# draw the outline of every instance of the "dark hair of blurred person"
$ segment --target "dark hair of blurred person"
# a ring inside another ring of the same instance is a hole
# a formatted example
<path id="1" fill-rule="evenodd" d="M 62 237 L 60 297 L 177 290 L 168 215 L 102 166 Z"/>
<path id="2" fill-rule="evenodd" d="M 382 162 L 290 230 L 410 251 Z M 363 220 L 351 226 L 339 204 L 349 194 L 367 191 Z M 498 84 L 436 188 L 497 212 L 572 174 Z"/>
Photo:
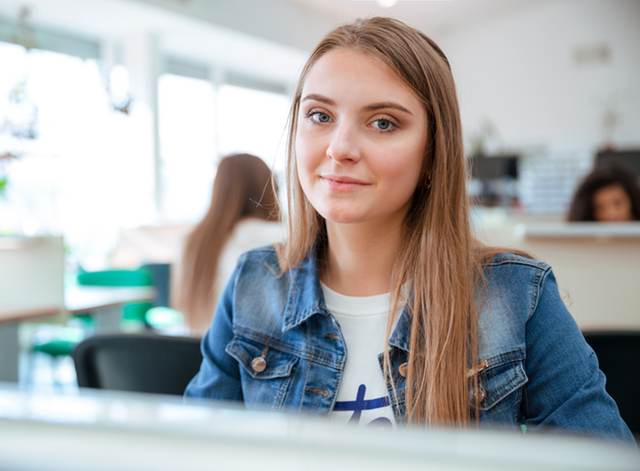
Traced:
<path id="1" fill-rule="evenodd" d="M 237 258 L 242 252 L 276 241 L 281 233 L 279 221 L 279 211 L 275 187 L 270 169 L 260 158 L 249 154 L 235 154 L 223 158 L 219 163 L 212 189 L 210 205 L 204 217 L 187 236 L 178 272 L 176 307 L 183 312 L 186 321 L 193 334 L 199 335 L 208 328 L 219 296 L 227 280 L 223 279 L 229 275 L 237 262 Z M 245 228 L 242 235 L 238 233 L 241 226 Z M 226 269 L 220 265 L 229 265 L 231 269 Z M 231 242 L 239 237 L 240 241 Z"/>
<path id="2" fill-rule="evenodd" d="M 619 166 L 607 166 L 605 167 L 597 168 L 587 175 L 578 186 L 571 203 L 567 218 L 568 221 L 576 222 L 581 221 L 612 222 L 640 221 L 640 188 L 635 175 L 629 171 Z"/>

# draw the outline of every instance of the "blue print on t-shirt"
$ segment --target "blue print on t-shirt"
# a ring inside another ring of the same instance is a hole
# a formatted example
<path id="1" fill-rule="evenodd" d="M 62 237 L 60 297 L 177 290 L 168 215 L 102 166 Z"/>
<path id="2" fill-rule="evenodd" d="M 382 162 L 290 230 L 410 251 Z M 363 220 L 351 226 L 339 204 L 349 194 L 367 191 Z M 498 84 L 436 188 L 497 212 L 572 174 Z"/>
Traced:
<path id="1" fill-rule="evenodd" d="M 373 399 L 365 400 L 366 386 L 367 385 L 361 384 L 358 389 L 355 401 L 337 401 L 334 407 L 334 411 L 354 411 L 348 423 L 359 423 L 362 411 L 376 409 L 386 407 L 389 405 L 389 400 L 386 396 Z M 387 424 L 391 425 L 391 421 L 385 417 L 378 417 L 368 424 Z"/>

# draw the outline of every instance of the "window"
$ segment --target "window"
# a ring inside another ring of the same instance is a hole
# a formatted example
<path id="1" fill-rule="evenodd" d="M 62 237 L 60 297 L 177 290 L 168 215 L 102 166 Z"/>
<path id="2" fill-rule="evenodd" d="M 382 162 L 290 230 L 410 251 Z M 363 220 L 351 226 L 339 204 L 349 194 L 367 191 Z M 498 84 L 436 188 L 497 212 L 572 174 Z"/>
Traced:
<path id="1" fill-rule="evenodd" d="M 231 153 L 252 153 L 262 158 L 277 174 L 283 172 L 285 160 L 285 130 L 289 107 L 289 98 L 284 94 L 259 90 L 242 86 L 225 84 L 218 88 L 218 94 L 209 80 L 173 74 L 162 74 L 159 83 L 159 122 L 162 186 L 162 216 L 165 221 L 193 223 L 201 218 L 209 205 L 212 185 L 218 160 Z"/>
<path id="2" fill-rule="evenodd" d="M 290 98 L 283 94 L 258 90 L 234 85 L 224 85 L 220 88 L 219 101 L 219 113 L 220 117 L 219 134 L 220 138 L 219 151 L 222 156 L 232 153 L 245 152 L 254 154 L 263 159 L 274 172 L 279 175 L 283 174 L 285 166 L 286 144 L 286 127 L 290 103 Z"/>
<path id="3" fill-rule="evenodd" d="M 159 121 L 162 191 L 162 216 L 166 221 L 193 222 L 200 218 L 208 206 L 217 161 L 216 148 L 216 130 L 214 89 L 211 83 L 205 80 L 170 74 L 163 74 L 159 81 Z"/>
<path id="4" fill-rule="evenodd" d="M 120 227 L 148 222 L 153 213 L 153 161 L 148 149 L 148 139 L 140 132 L 149 116 L 141 112 L 128 115 L 115 111 L 111 107 L 97 61 L 58 53 L 36 50 L 27 51 L 22 47 L 0 42 L 0 61 L 3 71 L 0 77 L 0 153 L 11 152 L 20 156 L 7 165 L 8 183 L 3 210 L 8 222 L 1 230 L 28 234 L 50 232 L 62 233 L 74 256 L 88 267 L 99 266 L 104 262 Z M 37 132 L 33 139 L 15 139 L 4 125 L 9 117 L 9 96 L 20 83 L 24 84 L 25 93 L 37 110 Z"/>

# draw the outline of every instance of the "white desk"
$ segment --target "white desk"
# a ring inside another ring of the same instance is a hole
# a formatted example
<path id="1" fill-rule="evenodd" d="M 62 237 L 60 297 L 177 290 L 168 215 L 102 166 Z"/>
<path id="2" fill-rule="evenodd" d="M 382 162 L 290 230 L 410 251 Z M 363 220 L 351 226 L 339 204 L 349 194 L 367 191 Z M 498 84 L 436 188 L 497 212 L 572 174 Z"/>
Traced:
<path id="1" fill-rule="evenodd" d="M 149 469 L 186 470 L 194 469 L 283 471 L 348 470 L 385 471 L 396 469 L 405 471 L 422 470 L 471 470 L 567 471 L 588 470 L 627 471 L 640 469 L 640 453 L 632 447 L 576 437 L 512 432 L 403 428 L 392 430 L 376 427 L 362 427 L 332 422 L 326 419 L 243 410 L 220 403 L 185 404 L 178 398 L 95 391 L 84 391 L 81 396 L 30 394 L 0 387 L 0 469 L 75 470 L 126 470 Z"/>
<path id="2" fill-rule="evenodd" d="M 155 290 L 150 287 L 99 287 L 71 285 L 65 289 L 65 310 L 72 314 L 88 312 L 94 315 L 96 323 L 96 331 L 102 333 L 120 330 L 121 311 L 124 304 L 154 300 Z"/>
<path id="3" fill-rule="evenodd" d="M 20 354 L 19 335 L 19 326 L 21 322 L 41 319 L 63 313 L 77 313 L 88 312 L 94 315 L 96 320 L 96 331 L 101 333 L 119 330 L 121 315 L 122 305 L 132 302 L 152 300 L 155 293 L 154 289 L 149 287 L 132 288 L 106 287 L 89 287 L 72 285 L 64 289 L 64 306 L 53 306 L 34 309 L 32 308 L 5 310 L 0 312 L 0 381 L 18 382 L 19 376 L 19 358 Z"/>

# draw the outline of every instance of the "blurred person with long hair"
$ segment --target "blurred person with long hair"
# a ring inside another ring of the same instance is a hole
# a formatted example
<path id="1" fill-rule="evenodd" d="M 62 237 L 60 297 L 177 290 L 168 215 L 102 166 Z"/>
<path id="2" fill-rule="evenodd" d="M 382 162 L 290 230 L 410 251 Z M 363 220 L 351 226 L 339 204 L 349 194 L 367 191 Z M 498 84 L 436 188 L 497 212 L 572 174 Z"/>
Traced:
<path id="1" fill-rule="evenodd" d="M 640 188 L 637 177 L 627 169 L 617 166 L 607 166 L 598 168 L 588 174 L 579 184 L 574 194 L 566 219 L 571 222 L 621 222 L 640 221 Z"/>
<path id="2" fill-rule="evenodd" d="M 429 37 L 399 21 L 388 18 L 372 18 L 339 27 L 322 39 L 307 61 L 294 94 L 290 117 L 287 179 L 288 237 L 284 245 L 248 252 L 240 260 L 219 303 L 213 323 L 202 341 L 203 363 L 184 394 L 191 397 L 243 401 L 247 407 L 308 411 L 351 423 L 392 425 L 404 423 L 462 426 L 491 423 L 514 427 L 553 427 L 631 441 L 632 437 L 608 393 L 595 357 L 560 298 L 553 272 L 545 263 L 501 249 L 484 246 L 473 237 L 470 222 L 460 117 L 453 78 L 447 57 Z"/>
<path id="3" fill-rule="evenodd" d="M 251 249 L 283 240 L 284 230 L 279 221 L 278 203 L 270 169 L 260 158 L 249 154 L 235 154 L 223 158 L 219 163 L 213 185 L 210 205 L 204 217 L 187 236 L 182 256 L 177 268 L 177 282 L 175 287 L 177 299 L 175 306 L 184 314 L 187 325 L 194 335 L 201 335 L 210 324 L 219 296 L 228 280 L 241 254 Z"/>

